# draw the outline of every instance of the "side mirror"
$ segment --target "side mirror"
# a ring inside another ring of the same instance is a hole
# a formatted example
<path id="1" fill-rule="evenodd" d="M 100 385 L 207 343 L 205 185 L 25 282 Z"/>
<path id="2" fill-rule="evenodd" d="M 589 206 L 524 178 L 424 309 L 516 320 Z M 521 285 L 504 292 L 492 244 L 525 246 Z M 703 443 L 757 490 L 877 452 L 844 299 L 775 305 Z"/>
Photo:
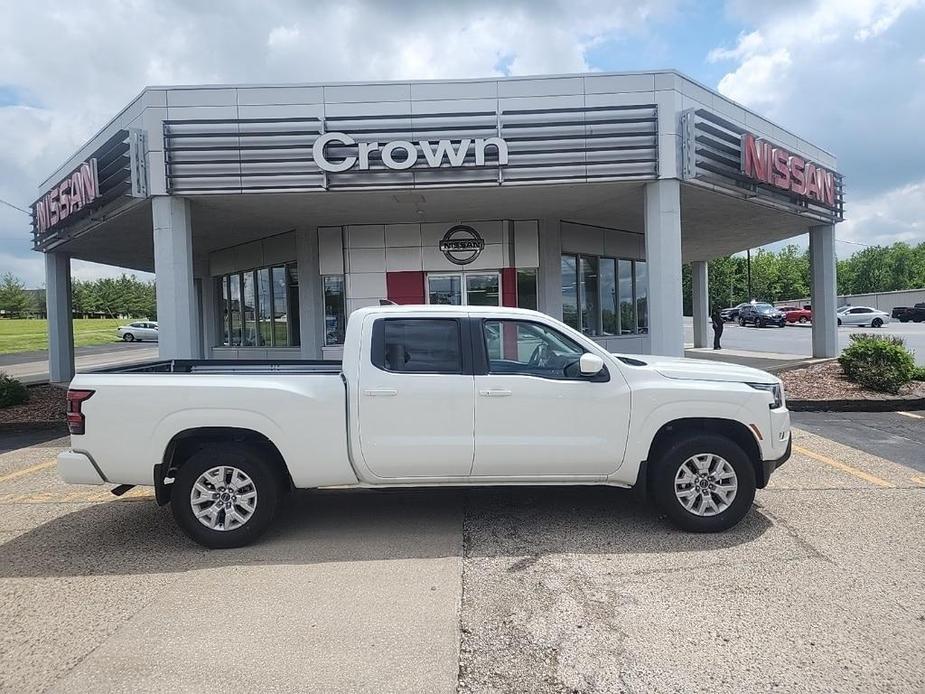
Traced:
<path id="1" fill-rule="evenodd" d="M 604 367 L 604 361 L 600 356 L 590 353 L 585 353 L 581 355 L 579 362 L 579 370 L 582 376 L 593 376 L 599 374 Z"/>

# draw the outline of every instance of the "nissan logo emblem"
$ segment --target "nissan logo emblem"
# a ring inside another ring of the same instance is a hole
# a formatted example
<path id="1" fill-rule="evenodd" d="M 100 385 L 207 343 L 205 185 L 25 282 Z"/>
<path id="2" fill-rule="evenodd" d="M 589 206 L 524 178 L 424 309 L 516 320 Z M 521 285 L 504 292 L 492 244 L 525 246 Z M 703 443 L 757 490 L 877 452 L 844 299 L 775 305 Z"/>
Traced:
<path id="1" fill-rule="evenodd" d="M 455 225 L 446 232 L 439 245 L 439 249 L 449 261 L 457 265 L 466 265 L 476 260 L 484 248 L 485 244 L 483 239 L 474 228 L 467 225 Z"/>

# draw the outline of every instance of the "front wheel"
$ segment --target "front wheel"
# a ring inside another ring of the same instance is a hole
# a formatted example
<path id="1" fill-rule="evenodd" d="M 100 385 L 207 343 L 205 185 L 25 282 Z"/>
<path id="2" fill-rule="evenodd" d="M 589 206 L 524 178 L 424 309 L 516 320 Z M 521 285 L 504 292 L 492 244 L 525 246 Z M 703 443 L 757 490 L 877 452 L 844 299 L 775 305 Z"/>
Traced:
<path id="1" fill-rule="evenodd" d="M 842 326 L 842 320 L 838 318 L 837 323 L 838 326 Z"/>
<path id="2" fill-rule="evenodd" d="M 125 333 L 123 336 L 123 341 L 128 342 L 134 342 L 135 338 L 133 334 L 131 333 Z"/>
<path id="3" fill-rule="evenodd" d="M 658 505 L 678 527 L 691 532 L 718 532 L 732 527 L 742 520 L 752 506 L 756 489 L 754 468 L 743 450 L 730 439 L 716 435 L 696 435 L 679 441 L 661 455 L 654 466 L 653 495 Z"/>
<path id="4" fill-rule="evenodd" d="M 194 541 L 209 548 L 228 548 L 244 546 L 255 540 L 268 528 L 276 513 L 283 489 L 283 482 L 272 461 L 257 448 L 242 444 L 214 443 L 201 448 L 180 466 L 171 489 L 171 505 L 174 517 L 181 529 Z"/>
<path id="5" fill-rule="evenodd" d="M 875 318 L 871 323 L 871 327 L 875 328 L 879 328 L 883 326 L 883 320 L 879 318 Z"/>

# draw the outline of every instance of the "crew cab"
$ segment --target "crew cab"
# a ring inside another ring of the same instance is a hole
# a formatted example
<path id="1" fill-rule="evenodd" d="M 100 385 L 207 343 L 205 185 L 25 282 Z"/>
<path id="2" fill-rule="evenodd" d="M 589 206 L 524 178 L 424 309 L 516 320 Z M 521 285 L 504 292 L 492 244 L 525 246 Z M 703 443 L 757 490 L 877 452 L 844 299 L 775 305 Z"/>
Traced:
<path id="1" fill-rule="evenodd" d="M 716 532 L 737 524 L 751 508 L 755 493 L 790 453 L 790 422 L 780 381 L 768 373 L 742 366 L 700 360 L 611 354 L 579 332 L 542 313 L 520 309 L 454 306 L 390 306 L 358 309 L 350 316 L 341 361 L 245 361 L 173 360 L 76 375 L 67 394 L 71 448 L 58 456 L 58 472 L 67 483 L 118 485 L 116 493 L 135 485 L 153 485 L 158 504 L 170 504 L 177 522 L 192 539 L 210 548 L 239 546 L 254 540 L 270 523 L 284 495 L 293 488 L 374 488 L 449 485 L 607 485 L 636 488 L 656 501 L 666 515 L 684 530 Z"/>

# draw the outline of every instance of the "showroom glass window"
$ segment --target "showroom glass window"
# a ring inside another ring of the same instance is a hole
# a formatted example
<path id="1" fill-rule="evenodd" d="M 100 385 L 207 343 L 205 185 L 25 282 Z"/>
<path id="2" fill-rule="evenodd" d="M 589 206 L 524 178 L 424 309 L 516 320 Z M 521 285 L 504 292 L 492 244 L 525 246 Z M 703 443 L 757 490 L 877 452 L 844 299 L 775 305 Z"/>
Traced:
<path id="1" fill-rule="evenodd" d="M 282 347 L 299 345 L 299 331 L 298 276 L 295 264 L 258 268 L 229 274 L 217 279 L 220 286 L 219 299 L 221 305 L 218 314 L 222 321 L 223 346 L 248 347 Z"/>
<path id="2" fill-rule="evenodd" d="M 647 332 L 647 274 L 645 261 L 578 254 L 566 254 L 561 259 L 563 322 L 591 337 L 642 334 Z"/>
<path id="3" fill-rule="evenodd" d="M 323 276 L 325 331 L 325 345 L 342 345 L 344 340 L 346 321 L 344 276 L 340 275 Z"/>

